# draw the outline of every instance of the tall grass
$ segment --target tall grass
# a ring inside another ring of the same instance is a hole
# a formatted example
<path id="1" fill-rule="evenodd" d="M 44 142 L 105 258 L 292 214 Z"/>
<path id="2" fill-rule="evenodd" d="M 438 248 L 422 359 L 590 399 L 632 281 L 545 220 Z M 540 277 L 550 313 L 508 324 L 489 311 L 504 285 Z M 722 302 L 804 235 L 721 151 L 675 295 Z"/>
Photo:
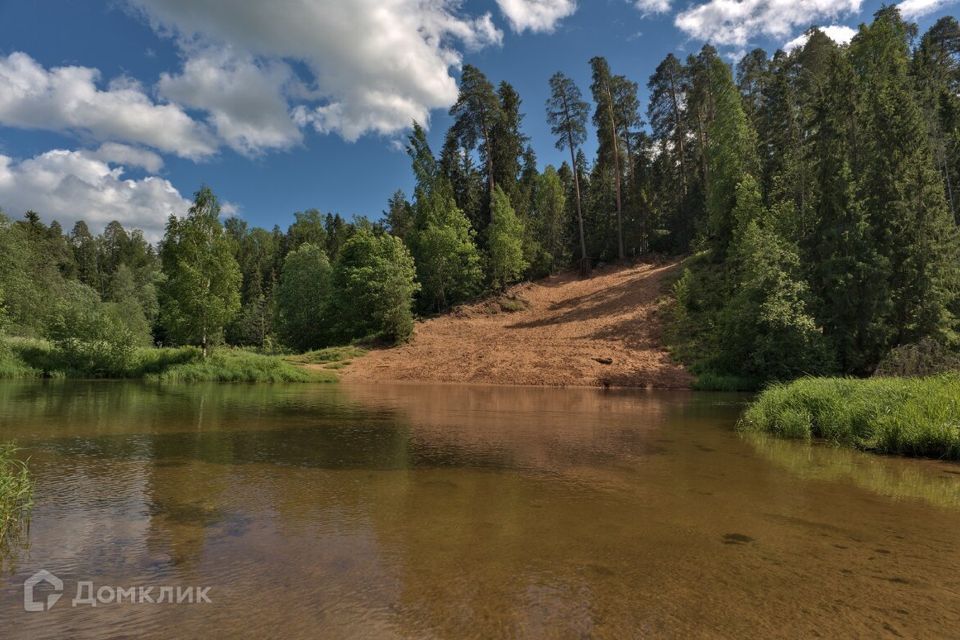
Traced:
<path id="1" fill-rule="evenodd" d="M 746 411 L 740 423 L 741 429 L 767 432 L 784 438 L 817 439 L 877 452 L 912 456 L 960 459 L 960 374 L 945 374 L 926 378 L 876 378 L 865 380 L 834 378 L 808 378 L 773 386 L 764 391 Z"/>
<path id="2" fill-rule="evenodd" d="M 2 444 L 0 448 L 0 547 L 17 538 L 32 506 L 33 486 L 26 463 L 16 457 L 16 448 L 10 444 Z"/>
<path id="3" fill-rule="evenodd" d="M 122 370 L 112 371 L 108 377 L 120 379 L 141 379 L 164 382 L 331 382 L 337 380 L 333 372 L 309 371 L 296 365 L 312 361 L 257 354 L 249 351 L 224 347 L 216 350 L 205 360 L 200 349 L 190 346 L 175 348 L 138 348 Z M 76 369 L 49 341 L 21 338 L 8 338 L 0 343 L 0 378 L 81 378 L 102 377 L 101 373 Z M 316 357 L 326 362 L 333 362 L 363 354 L 362 350 L 349 347 L 342 351 L 334 350 Z"/>
<path id="4" fill-rule="evenodd" d="M 310 371 L 292 364 L 277 356 L 266 356 L 240 350 L 220 349 L 206 358 L 167 367 L 157 373 L 148 373 L 146 379 L 164 382 L 188 383 L 201 382 L 229 382 L 233 383 L 246 382 L 286 383 L 331 382 L 336 380 L 336 376 L 331 372 Z"/>

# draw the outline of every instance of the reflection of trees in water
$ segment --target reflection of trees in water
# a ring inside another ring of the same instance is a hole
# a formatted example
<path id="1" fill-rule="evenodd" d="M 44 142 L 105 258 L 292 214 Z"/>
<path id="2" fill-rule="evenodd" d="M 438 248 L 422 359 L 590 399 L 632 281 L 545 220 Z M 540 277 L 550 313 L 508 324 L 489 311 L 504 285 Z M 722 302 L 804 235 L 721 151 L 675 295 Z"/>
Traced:
<path id="1" fill-rule="evenodd" d="M 934 506 L 949 507 L 960 507 L 960 465 L 953 463 L 885 457 L 840 447 L 832 447 L 824 444 L 784 440 L 757 433 L 744 433 L 743 437 L 751 443 L 762 456 L 806 480 L 847 481 L 877 494 L 898 499 L 920 499 Z"/>
<path id="2" fill-rule="evenodd" d="M 655 464 L 666 429 L 708 416 L 687 394 L 466 387 L 343 387 L 243 385 L 160 386 L 135 383 L 61 383 L 54 389 L 42 385 L 0 386 L 1 424 L 50 462 L 66 462 L 70 468 L 58 482 L 75 487 L 62 497 L 86 522 L 79 547 L 99 566 L 111 566 L 103 539 L 129 542 L 115 566 L 134 561 L 144 575 L 207 575 L 218 584 L 242 584 L 258 602 L 289 599 L 290 584 L 303 588 L 308 602 L 342 601 L 362 610 L 382 610 L 409 635 L 463 636 L 463 630 L 536 636 L 558 627 L 574 635 L 589 635 L 605 617 L 628 625 L 640 621 L 624 593 L 616 591 L 645 568 L 645 559 L 634 546 L 643 515 L 633 514 L 637 493 L 605 490 L 635 485 L 635 465 Z"/>

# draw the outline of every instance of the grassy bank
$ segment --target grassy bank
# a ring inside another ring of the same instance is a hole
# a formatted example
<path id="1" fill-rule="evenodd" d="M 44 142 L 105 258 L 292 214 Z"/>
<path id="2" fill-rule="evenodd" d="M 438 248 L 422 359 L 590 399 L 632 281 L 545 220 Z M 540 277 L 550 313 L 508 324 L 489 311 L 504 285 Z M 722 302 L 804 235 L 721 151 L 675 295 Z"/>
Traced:
<path id="1" fill-rule="evenodd" d="M 813 438 L 883 453 L 936 458 L 960 459 L 960 374 L 947 374 L 928 378 L 876 378 L 864 380 L 832 378 L 808 378 L 773 386 L 764 391 L 746 411 L 740 425 L 742 429 L 766 432 L 785 438 L 806 439 Z"/>
<path id="2" fill-rule="evenodd" d="M 306 370 L 291 358 L 274 355 L 264 355 L 240 349 L 220 348 L 204 359 L 200 350 L 194 347 L 164 348 L 141 348 L 136 350 L 127 363 L 109 370 L 80 365 L 63 355 L 50 342 L 34 339 L 8 338 L 0 349 L 0 378 L 90 378 L 137 379 L 160 382 L 255 382 L 278 383 L 332 382 L 337 379 L 333 372 Z"/>
<path id="3" fill-rule="evenodd" d="M 4 444 L 0 446 L 0 548 L 16 537 L 32 505 L 32 499 L 33 487 L 26 464 L 15 457 L 16 449 L 12 445 Z"/>

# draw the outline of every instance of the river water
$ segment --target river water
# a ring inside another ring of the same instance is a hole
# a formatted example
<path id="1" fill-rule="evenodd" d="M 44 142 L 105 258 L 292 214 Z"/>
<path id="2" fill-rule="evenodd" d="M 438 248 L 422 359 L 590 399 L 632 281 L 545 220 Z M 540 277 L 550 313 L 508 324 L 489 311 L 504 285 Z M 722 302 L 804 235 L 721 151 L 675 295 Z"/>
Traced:
<path id="1" fill-rule="evenodd" d="M 29 458 L 37 489 L 28 533 L 4 551 L 0 579 L 0 638 L 233 637 L 346 638 L 955 637 L 960 623 L 960 465 L 882 457 L 829 447 L 742 436 L 734 428 L 746 396 L 696 393 L 419 385 L 171 386 L 107 382 L 0 382 L 0 441 L 15 440 Z M 63 595 L 48 611 L 24 611 L 24 582 L 43 569 L 62 581 L 62 589 L 41 581 L 32 597 L 41 605 L 57 592 Z"/>

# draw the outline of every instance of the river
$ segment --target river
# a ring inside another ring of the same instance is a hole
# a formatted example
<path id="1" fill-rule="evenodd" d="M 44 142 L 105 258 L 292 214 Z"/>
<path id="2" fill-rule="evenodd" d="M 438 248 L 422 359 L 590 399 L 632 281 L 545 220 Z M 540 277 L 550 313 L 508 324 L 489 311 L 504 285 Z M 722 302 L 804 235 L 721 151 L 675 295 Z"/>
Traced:
<path id="1" fill-rule="evenodd" d="M 960 626 L 960 465 L 883 457 L 825 446 L 741 436 L 734 427 L 747 396 L 681 392 L 426 385 L 157 386 L 135 382 L 0 382 L 0 441 L 17 441 L 37 483 L 29 532 L 4 552 L 0 589 L 0 636 L 7 638 L 225 637 L 370 638 L 897 637 L 950 637 Z M 50 595 L 63 595 L 48 611 L 24 611 L 24 582 L 43 569 L 62 583 L 39 582 L 30 600 L 43 608 Z"/>

